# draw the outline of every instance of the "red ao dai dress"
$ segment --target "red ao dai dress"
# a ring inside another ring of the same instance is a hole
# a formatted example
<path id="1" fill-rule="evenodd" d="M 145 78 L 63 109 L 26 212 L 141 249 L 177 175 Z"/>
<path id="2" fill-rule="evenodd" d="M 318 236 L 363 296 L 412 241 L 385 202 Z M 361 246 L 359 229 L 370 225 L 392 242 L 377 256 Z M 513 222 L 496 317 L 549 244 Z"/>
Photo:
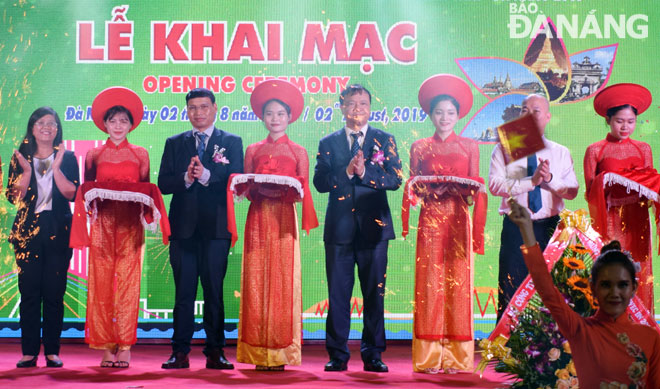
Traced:
<path id="1" fill-rule="evenodd" d="M 262 184 L 259 189 L 252 188 L 249 195 L 251 201 L 245 227 L 237 351 L 237 361 L 262 366 L 301 365 L 302 306 L 299 237 L 297 215 L 294 201 L 296 196 L 278 186 Z M 304 188 L 303 209 L 303 229 L 308 230 L 318 226 L 308 185 L 309 171 L 308 155 L 304 148 L 292 142 L 285 135 L 274 141 L 269 137 L 262 141 L 249 146 L 246 151 L 244 167 L 245 173 L 267 174 L 294 177 L 300 179 Z"/>
<path id="2" fill-rule="evenodd" d="M 630 252 L 634 260 L 641 264 L 641 270 L 638 274 L 639 284 L 637 295 L 652 314 L 654 310 L 651 229 L 649 217 L 649 209 L 650 201 L 640 197 L 638 193 L 621 187 L 614 187 L 608 194 L 605 200 L 603 196 L 601 175 L 610 172 L 616 173 L 635 180 L 634 173 L 642 174 L 654 168 L 651 148 L 649 144 L 631 139 L 620 140 L 609 134 L 605 139 L 588 146 L 584 159 L 584 170 L 587 198 L 592 218 L 596 220 L 604 220 L 603 226 L 596 222 L 595 227 L 605 240 L 619 240 L 623 249 Z"/>
<path id="3" fill-rule="evenodd" d="M 144 229 L 141 221 L 142 205 L 135 202 L 108 200 L 96 201 L 96 216 L 91 223 L 90 232 L 88 291 L 85 339 L 91 348 L 106 349 L 117 347 L 128 350 L 136 341 L 136 335 L 140 289 L 141 265 L 144 242 Z M 126 139 L 117 146 L 109 139 L 104 145 L 90 150 L 86 158 L 85 181 L 131 183 L 149 181 L 149 159 L 146 149 L 130 144 Z"/>
<path id="4" fill-rule="evenodd" d="M 473 226 L 469 211 L 469 198 L 463 191 L 450 190 L 440 194 L 436 191 L 431 191 L 422 198 L 418 227 L 416 255 L 413 345 L 413 371 L 423 371 L 427 369 L 454 369 L 468 371 L 473 370 L 473 306 L 472 302 L 473 280 Z M 418 140 L 412 145 L 410 161 L 411 177 L 421 175 L 435 175 L 465 177 L 479 177 L 479 151 L 477 143 L 472 140 L 452 134 L 443 141 L 437 134 L 432 137 Z M 485 213 L 480 219 L 485 220 Z"/>

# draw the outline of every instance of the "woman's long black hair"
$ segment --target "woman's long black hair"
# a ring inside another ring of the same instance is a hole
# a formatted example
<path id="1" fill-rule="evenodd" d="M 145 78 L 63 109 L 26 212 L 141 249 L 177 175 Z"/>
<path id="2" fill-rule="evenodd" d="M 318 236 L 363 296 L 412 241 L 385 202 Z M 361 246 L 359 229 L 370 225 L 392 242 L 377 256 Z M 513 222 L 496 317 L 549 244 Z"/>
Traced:
<path id="1" fill-rule="evenodd" d="M 53 115 L 54 118 L 57 124 L 57 133 L 53 141 L 53 147 L 57 146 L 61 143 L 63 138 L 61 121 L 55 110 L 47 106 L 42 106 L 44 107 L 37 108 L 31 115 L 28 121 L 26 134 L 18 150 L 29 162 L 37 149 L 36 139 L 33 134 L 33 127 L 38 120 L 47 115 Z"/>

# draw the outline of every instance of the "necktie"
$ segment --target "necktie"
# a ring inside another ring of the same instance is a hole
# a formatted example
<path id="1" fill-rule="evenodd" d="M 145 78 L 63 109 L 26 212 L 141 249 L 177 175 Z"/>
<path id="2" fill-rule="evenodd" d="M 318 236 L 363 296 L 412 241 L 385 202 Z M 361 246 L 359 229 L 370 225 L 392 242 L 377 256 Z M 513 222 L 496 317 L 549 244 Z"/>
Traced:
<path id="1" fill-rule="evenodd" d="M 541 195 L 540 186 L 535 186 L 533 190 L 528 193 L 528 206 L 530 210 L 534 213 L 538 212 L 542 206 L 542 200 Z M 537 167 L 537 161 L 536 154 L 533 154 L 527 157 L 527 176 L 533 176 L 534 173 Z"/>
<path id="2" fill-rule="evenodd" d="M 205 148 L 206 146 L 205 141 L 207 137 L 206 133 L 198 132 L 196 135 L 197 139 L 198 137 L 197 151 L 200 161 L 203 159 Z"/>
<path id="3" fill-rule="evenodd" d="M 360 132 L 356 132 L 358 133 L 351 133 L 350 135 L 352 138 L 351 151 L 351 155 L 354 156 L 357 154 L 360 149 L 359 140 L 358 142 L 359 137 L 363 134 Z"/>

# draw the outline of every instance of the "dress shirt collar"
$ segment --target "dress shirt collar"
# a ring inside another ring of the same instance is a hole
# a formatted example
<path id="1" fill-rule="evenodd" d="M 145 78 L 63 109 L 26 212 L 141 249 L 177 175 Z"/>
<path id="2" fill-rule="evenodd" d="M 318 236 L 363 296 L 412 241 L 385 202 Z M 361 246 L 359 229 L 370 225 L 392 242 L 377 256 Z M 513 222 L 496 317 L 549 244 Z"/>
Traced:
<path id="1" fill-rule="evenodd" d="M 195 137 L 198 133 L 202 132 L 207 135 L 207 139 L 208 139 L 212 136 L 214 128 L 214 125 L 212 125 L 203 131 L 199 131 L 198 129 L 194 128 L 193 129 L 193 134 Z"/>
<path id="2" fill-rule="evenodd" d="M 362 135 L 357 139 L 361 139 L 363 140 L 366 136 L 366 135 L 368 128 L 368 124 L 365 124 L 359 131 Z M 344 126 L 347 137 L 350 139 L 351 134 L 355 132 L 355 131 L 346 127 L 345 128 Z"/>

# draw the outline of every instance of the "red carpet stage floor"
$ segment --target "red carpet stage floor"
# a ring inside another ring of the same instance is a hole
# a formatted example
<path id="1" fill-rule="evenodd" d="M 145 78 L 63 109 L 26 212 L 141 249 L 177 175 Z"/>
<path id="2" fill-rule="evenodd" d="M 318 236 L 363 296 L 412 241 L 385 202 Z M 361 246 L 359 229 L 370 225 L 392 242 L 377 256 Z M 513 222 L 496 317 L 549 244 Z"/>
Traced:
<path id="1" fill-rule="evenodd" d="M 288 387 L 306 388 L 387 386 L 392 387 L 495 388 L 508 387 L 505 375 L 496 373 L 491 369 L 486 370 L 483 379 L 476 374 L 461 373 L 454 375 L 430 375 L 411 372 L 411 344 L 402 343 L 389 345 L 383 357 L 390 369 L 390 373 L 372 373 L 363 371 L 359 353 L 359 344 L 351 344 L 352 356 L 347 372 L 323 372 L 323 366 L 328 361 L 323 344 L 308 344 L 303 346 L 302 366 L 288 367 L 284 372 L 257 372 L 253 365 L 235 363 L 235 346 L 226 347 L 226 357 L 235 364 L 236 370 L 222 371 L 206 369 L 201 346 L 194 346 L 191 355 L 191 368 L 178 370 L 164 370 L 159 367 L 170 355 L 170 345 L 138 345 L 133 348 L 130 367 L 126 369 L 99 368 L 102 351 L 92 350 L 82 344 L 64 344 L 60 354 L 65 364 L 63 368 L 46 368 L 43 354 L 39 357 L 38 368 L 15 369 L 15 364 L 21 355 L 19 343 L 0 343 L 0 388 L 162 388 L 166 387 L 183 388 L 200 388 L 217 386 L 259 388 Z"/>

